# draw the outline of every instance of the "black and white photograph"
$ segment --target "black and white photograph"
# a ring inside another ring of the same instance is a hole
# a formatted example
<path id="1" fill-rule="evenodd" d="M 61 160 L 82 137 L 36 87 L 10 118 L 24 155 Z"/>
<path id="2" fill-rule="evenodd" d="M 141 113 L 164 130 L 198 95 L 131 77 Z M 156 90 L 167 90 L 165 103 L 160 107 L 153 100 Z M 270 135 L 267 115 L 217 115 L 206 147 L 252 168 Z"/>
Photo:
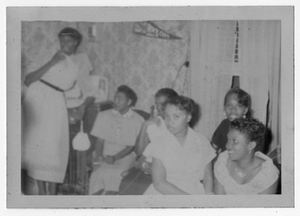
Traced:
<path id="1" fill-rule="evenodd" d="M 7 7 L 7 171 L 6 179 L 7 208 L 41 209 L 64 208 L 76 209 L 91 208 L 199 208 L 203 209 L 246 208 L 295 208 L 294 107 L 294 18 L 295 8 L 291 6 L 262 6 L 122 7 Z"/>

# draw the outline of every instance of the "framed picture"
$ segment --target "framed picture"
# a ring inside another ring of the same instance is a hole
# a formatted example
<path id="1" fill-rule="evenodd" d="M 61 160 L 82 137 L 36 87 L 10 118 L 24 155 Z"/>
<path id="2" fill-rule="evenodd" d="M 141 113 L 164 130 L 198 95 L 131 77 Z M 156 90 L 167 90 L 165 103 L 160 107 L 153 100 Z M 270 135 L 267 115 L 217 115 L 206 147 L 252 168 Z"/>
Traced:
<path id="1" fill-rule="evenodd" d="M 92 75 L 91 77 L 94 87 L 96 90 L 95 98 L 95 103 L 96 103 L 108 100 L 107 99 L 108 93 L 108 82 L 107 78 L 102 76 L 96 75 Z"/>

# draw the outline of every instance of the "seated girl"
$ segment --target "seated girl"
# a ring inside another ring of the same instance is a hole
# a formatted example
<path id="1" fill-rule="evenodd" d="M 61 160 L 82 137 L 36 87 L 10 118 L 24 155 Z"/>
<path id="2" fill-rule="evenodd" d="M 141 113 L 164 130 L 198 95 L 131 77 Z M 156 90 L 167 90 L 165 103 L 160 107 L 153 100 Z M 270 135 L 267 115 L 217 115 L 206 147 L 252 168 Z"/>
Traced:
<path id="1" fill-rule="evenodd" d="M 222 121 L 217 128 L 214 133 L 211 140 L 212 146 L 216 149 L 217 153 L 218 153 L 222 152 L 226 150 L 227 136 L 229 130 L 230 122 L 234 120 L 234 119 L 249 118 L 252 116 L 251 101 L 251 96 L 246 92 L 238 87 L 234 87 L 227 92 L 224 99 L 224 114 L 226 118 L 222 120 Z"/>
<path id="2" fill-rule="evenodd" d="M 105 111 L 99 113 L 92 129 L 91 135 L 97 138 L 95 146 L 94 158 L 93 159 L 95 166 L 90 178 L 89 191 L 89 195 L 102 195 L 100 194 L 114 195 L 118 193 L 119 185 L 122 178 L 121 173 L 131 168 L 132 164 L 135 159 L 135 156 L 133 152 L 134 145 L 144 119 L 131 109 L 137 101 L 136 93 L 130 88 L 127 86 L 123 85 L 118 87 L 116 94 L 115 94 L 113 103 L 114 109 Z"/>
<path id="3" fill-rule="evenodd" d="M 156 92 L 155 97 L 155 108 L 154 106 L 155 111 L 153 110 L 149 119 L 143 123 L 136 142 L 135 149 L 134 149 L 136 154 L 139 159 L 139 161 L 138 165 L 141 165 L 143 170 L 147 173 L 149 173 L 150 165 L 150 164 L 145 161 L 145 159 L 142 154 L 148 144 L 161 134 L 164 133 L 168 132 L 168 131 L 165 124 L 163 120 L 163 109 L 165 104 L 167 100 L 169 100 L 173 97 L 178 96 L 178 95 L 173 89 L 169 88 L 162 88 Z M 149 163 L 151 160 L 150 158 Z"/>
<path id="4" fill-rule="evenodd" d="M 264 125 L 255 119 L 251 118 L 245 119 L 236 119 L 230 123 L 230 129 L 228 135 L 228 141 L 226 145 L 227 150 L 219 155 L 214 167 L 214 173 L 216 178 L 215 187 L 215 194 L 274 194 L 276 191 L 278 183 L 279 171 L 273 163 L 273 162 L 270 158 L 259 151 L 264 139 L 265 129 Z"/>
<path id="5" fill-rule="evenodd" d="M 174 195 L 197 194 L 212 194 L 213 189 L 212 170 L 211 161 L 215 156 L 215 151 L 211 146 L 209 140 L 189 127 L 189 123 L 192 119 L 192 115 L 196 106 L 195 102 L 191 99 L 183 96 L 177 96 L 166 102 L 164 112 L 164 120 L 167 128 L 170 133 L 166 133 L 160 136 L 160 138 L 153 141 L 147 146 L 144 152 L 144 156 L 152 158 L 152 174 L 153 184 L 146 190 L 145 195 Z"/>

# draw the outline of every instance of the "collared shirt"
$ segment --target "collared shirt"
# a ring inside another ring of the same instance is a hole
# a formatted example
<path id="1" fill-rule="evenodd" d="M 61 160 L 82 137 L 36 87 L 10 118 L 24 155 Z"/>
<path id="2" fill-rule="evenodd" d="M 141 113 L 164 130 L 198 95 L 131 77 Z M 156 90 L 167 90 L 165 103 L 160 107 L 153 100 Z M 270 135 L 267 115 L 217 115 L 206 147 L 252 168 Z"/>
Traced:
<path id="1" fill-rule="evenodd" d="M 112 154 L 121 150 L 126 146 L 134 146 L 135 144 L 136 138 L 138 135 L 141 127 L 144 120 L 141 116 L 136 113 L 131 109 L 128 112 L 122 115 L 115 110 L 110 110 L 104 111 L 99 113 L 92 128 L 91 133 L 94 136 L 105 140 L 105 145 L 104 154 Z"/>
<path id="2" fill-rule="evenodd" d="M 172 133 L 167 133 L 149 144 L 146 148 L 143 154 L 147 157 L 157 158 L 161 160 L 165 168 L 166 172 L 167 180 L 181 189 L 191 194 L 205 194 L 204 189 L 200 181 L 203 179 L 206 165 L 215 157 L 215 150 L 211 146 L 208 139 L 204 136 L 190 128 L 188 128 L 188 132 L 183 147 Z M 156 194 L 155 190 L 152 186 L 147 192 L 147 194 Z"/>
<path id="3" fill-rule="evenodd" d="M 249 194 L 257 194 L 265 190 L 275 183 L 279 176 L 279 171 L 273 163 L 272 159 L 262 153 L 258 151 L 254 155 L 264 160 L 264 162 L 262 163 L 260 171 L 247 183 L 243 184 L 238 184 L 231 176 L 227 167 L 227 161 L 231 159 L 229 159 L 228 151 L 223 151 L 219 156 L 214 166 L 214 173 L 219 182 L 223 185 L 226 194 L 242 195 Z"/>
<path id="4" fill-rule="evenodd" d="M 125 118 L 130 118 L 133 114 L 133 113 L 132 109 L 129 109 L 125 114 L 121 114 L 121 113 L 114 109 L 112 111 L 113 114 L 119 115 Z"/>

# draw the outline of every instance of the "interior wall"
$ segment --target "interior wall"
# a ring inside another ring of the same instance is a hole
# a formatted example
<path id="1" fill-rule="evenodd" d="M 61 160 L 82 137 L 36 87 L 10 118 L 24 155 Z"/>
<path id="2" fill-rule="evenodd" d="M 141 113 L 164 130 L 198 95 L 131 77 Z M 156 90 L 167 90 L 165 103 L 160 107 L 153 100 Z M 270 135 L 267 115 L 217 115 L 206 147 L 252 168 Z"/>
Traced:
<path id="1" fill-rule="evenodd" d="M 22 80 L 25 74 L 39 68 L 48 61 L 59 48 L 59 42 L 57 36 L 58 32 L 63 28 L 68 26 L 76 28 L 83 34 L 83 40 L 77 52 L 86 52 L 94 68 L 91 74 L 104 76 L 108 79 L 109 85 L 108 99 L 112 99 L 117 87 L 123 84 L 127 85 L 135 90 L 139 99 L 135 107 L 149 112 L 151 106 L 154 102 L 153 96 L 157 90 L 163 87 L 173 87 L 179 94 L 188 95 L 189 91 L 188 75 L 190 71 L 188 67 L 180 67 L 187 61 L 189 50 L 189 21 L 155 21 L 154 23 L 160 28 L 183 39 L 172 40 L 153 38 L 138 35 L 133 33 L 133 22 L 96 23 L 80 22 L 33 21 L 35 22 L 22 22 Z M 94 36 L 96 37 L 91 37 L 90 30 L 93 25 L 95 29 Z"/>

